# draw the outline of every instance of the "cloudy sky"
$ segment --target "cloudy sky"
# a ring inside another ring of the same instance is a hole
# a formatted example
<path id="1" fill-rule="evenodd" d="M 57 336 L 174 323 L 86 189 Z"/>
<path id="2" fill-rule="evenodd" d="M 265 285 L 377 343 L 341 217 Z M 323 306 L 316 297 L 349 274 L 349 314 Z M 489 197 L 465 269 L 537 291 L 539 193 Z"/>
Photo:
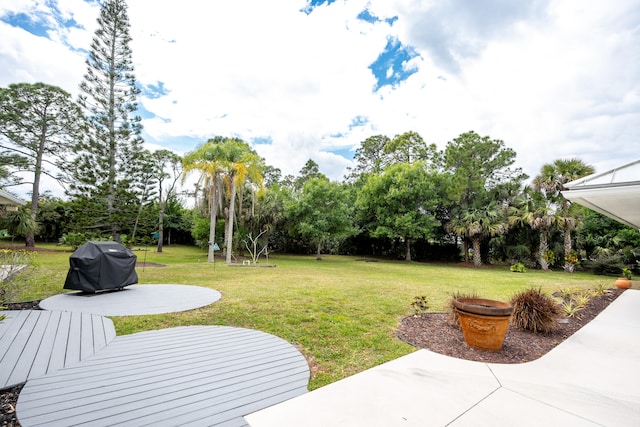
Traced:
<path id="1" fill-rule="evenodd" d="M 145 140 L 152 148 L 167 147 L 182 155 L 214 135 L 237 136 L 252 144 L 268 163 L 294 176 L 309 158 L 317 161 L 323 174 L 340 181 L 361 141 L 372 135 L 393 135 L 416 130 L 428 142 L 444 148 L 447 142 L 469 130 L 503 141 L 518 154 L 516 164 L 532 177 L 554 159 L 578 157 L 601 172 L 640 158 L 640 2 L 636 0 L 530 0 L 298 0 L 276 1 L 254 0 L 128 0 L 135 74 L 143 91 L 140 103 Z M 43 82 L 62 87 L 76 97 L 86 67 L 84 63 L 99 13 L 98 0 L 0 0 L 0 86 L 21 82 Z"/>

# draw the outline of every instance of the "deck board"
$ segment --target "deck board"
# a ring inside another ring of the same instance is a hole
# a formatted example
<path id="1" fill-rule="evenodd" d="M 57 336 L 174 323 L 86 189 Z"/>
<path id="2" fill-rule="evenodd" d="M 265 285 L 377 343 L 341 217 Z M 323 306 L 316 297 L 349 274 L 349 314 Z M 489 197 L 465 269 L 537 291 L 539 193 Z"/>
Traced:
<path id="1" fill-rule="evenodd" d="M 139 333 L 115 338 L 104 350 L 74 365 L 28 382 L 20 394 L 17 407 L 18 418 L 23 426 L 110 425 L 118 424 L 130 426 L 155 425 L 207 425 L 246 426 L 243 416 L 260 409 L 305 393 L 309 378 L 309 367 L 303 356 L 289 343 L 272 335 L 248 329 L 217 326 L 189 326 Z"/>
<path id="2" fill-rule="evenodd" d="M 7 388 L 71 365 L 87 357 L 104 348 L 116 336 L 112 321 L 101 316 L 88 314 L 35 310 L 19 310 L 17 311 L 4 311 L 7 317 L 0 325 L 0 388 Z M 102 337 L 96 338 L 96 334 Z"/>

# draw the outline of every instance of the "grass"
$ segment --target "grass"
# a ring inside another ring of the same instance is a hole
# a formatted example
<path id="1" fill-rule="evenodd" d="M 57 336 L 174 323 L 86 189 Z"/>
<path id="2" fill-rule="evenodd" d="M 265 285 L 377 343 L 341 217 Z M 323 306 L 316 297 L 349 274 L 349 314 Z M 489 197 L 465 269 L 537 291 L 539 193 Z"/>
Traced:
<path id="1" fill-rule="evenodd" d="M 483 298 L 509 301 L 514 293 L 530 288 L 541 288 L 546 291 L 592 289 L 602 284 L 603 278 L 584 273 L 545 272 L 529 270 L 524 274 L 513 274 L 508 267 L 468 268 L 455 265 L 383 261 L 363 262 L 354 257 L 338 256 L 324 256 L 322 261 L 315 261 L 315 256 L 271 255 L 269 262 L 276 268 L 227 268 L 221 260 L 213 264 L 206 263 L 206 252 L 190 247 L 165 247 L 163 253 L 154 253 L 155 248 L 133 248 L 139 260 L 166 265 L 162 267 L 137 268 L 140 284 L 185 284 L 209 287 L 221 291 L 223 298 L 211 306 L 185 312 L 158 315 L 117 317 L 113 318 L 117 333 L 121 335 L 148 330 L 187 325 L 226 325 L 256 329 L 276 335 L 298 346 L 312 363 L 311 390 L 416 350 L 395 337 L 395 331 L 400 320 L 414 311 L 411 305 L 416 296 L 426 295 L 431 311 L 446 311 L 453 292 L 474 293 Z M 20 291 L 19 300 L 24 301 L 43 298 L 62 292 L 71 250 L 41 245 L 57 251 L 38 254 L 39 271 L 32 284 Z"/>

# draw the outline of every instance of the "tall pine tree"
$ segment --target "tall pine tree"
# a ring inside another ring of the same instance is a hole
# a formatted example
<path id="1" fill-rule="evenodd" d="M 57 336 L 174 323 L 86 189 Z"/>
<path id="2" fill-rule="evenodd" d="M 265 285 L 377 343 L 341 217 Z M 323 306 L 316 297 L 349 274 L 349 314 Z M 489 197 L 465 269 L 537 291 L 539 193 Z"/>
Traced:
<path id="1" fill-rule="evenodd" d="M 81 92 L 78 103 L 84 108 L 92 127 L 92 136 L 88 142 L 79 144 L 75 161 L 75 178 L 70 188 L 70 195 L 84 200 L 83 226 L 111 235 L 115 241 L 120 241 L 120 235 L 130 229 L 135 220 L 137 200 L 133 183 L 137 174 L 138 161 L 142 148 L 140 117 L 136 115 L 139 90 L 136 85 L 130 47 L 129 22 L 126 2 L 122 0 L 105 0 L 101 8 L 97 29 L 91 44 L 86 73 L 80 86 Z"/>

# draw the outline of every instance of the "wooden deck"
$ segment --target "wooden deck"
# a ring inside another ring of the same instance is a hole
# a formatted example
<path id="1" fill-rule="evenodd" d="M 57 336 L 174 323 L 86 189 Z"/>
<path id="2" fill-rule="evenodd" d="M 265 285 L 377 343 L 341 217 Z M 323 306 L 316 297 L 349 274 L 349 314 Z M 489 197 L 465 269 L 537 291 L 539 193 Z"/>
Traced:
<path id="1" fill-rule="evenodd" d="M 100 316 L 86 313 L 33 310 L 21 310 L 19 311 L 2 311 L 8 317 L 0 323 L 0 388 L 10 387 L 72 365 L 90 356 L 106 347 L 115 337 L 115 330 L 111 320 Z"/>
<path id="2" fill-rule="evenodd" d="M 60 311 L 87 312 L 107 316 L 147 315 L 177 312 L 195 309 L 209 305 L 217 301 L 221 298 L 220 292 L 210 288 L 198 286 L 170 284 L 151 284 L 147 285 L 130 285 L 121 290 L 106 291 L 95 293 L 73 292 L 58 294 L 41 301 L 39 305 L 42 309 Z"/>
<path id="3" fill-rule="evenodd" d="M 42 377 L 29 380 L 20 394 L 17 406 L 18 418 L 23 427 L 44 425 L 51 426 L 88 425 L 92 426 L 115 425 L 140 426 L 148 425 L 239 426 L 248 425 L 242 416 L 306 393 L 309 376 L 309 369 L 306 360 L 291 344 L 270 334 L 242 328 L 207 326 L 189 326 L 152 331 L 117 337 L 101 352 L 74 365 Z"/>

